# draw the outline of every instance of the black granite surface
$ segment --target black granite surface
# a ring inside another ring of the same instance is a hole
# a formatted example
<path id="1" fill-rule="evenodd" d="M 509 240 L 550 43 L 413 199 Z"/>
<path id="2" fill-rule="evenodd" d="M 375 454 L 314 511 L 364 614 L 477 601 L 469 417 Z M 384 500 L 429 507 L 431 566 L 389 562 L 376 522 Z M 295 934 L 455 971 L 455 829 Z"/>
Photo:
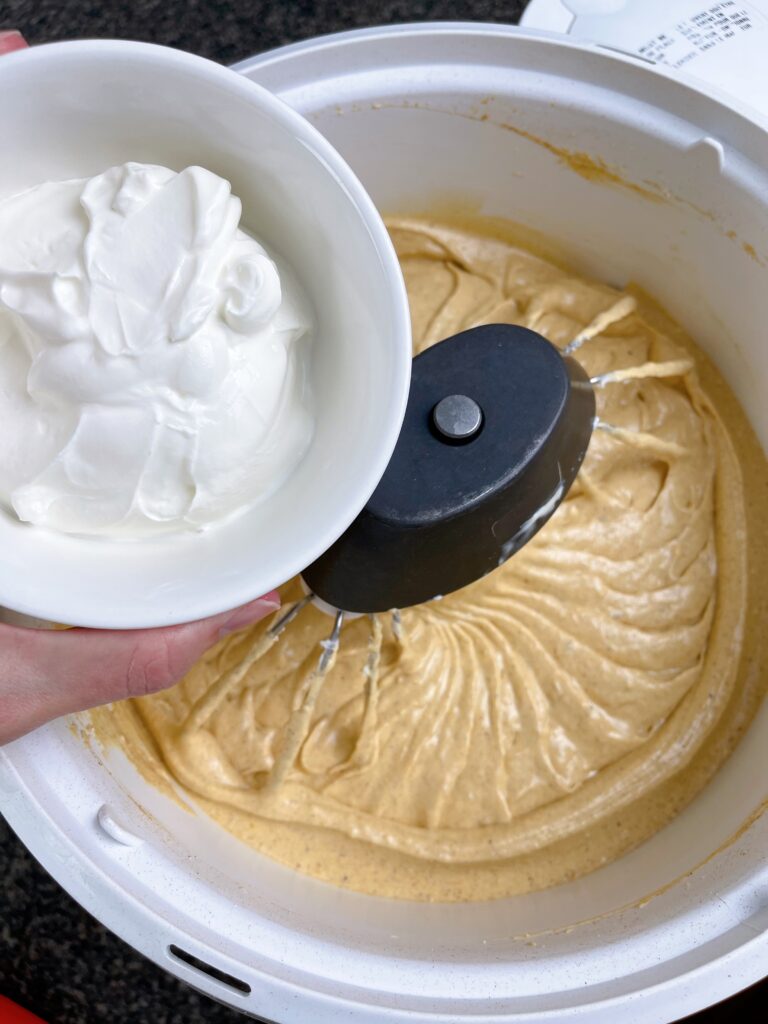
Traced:
<path id="1" fill-rule="evenodd" d="M 200 995 L 144 959 L 96 922 L 53 881 L 0 820 L 0 992 L 53 1024 L 237 1024 L 244 1017 Z M 101 4 L 78 0 L 0 0 L 0 28 L 20 28 L 30 43 L 87 37 L 129 38 L 176 46 L 228 64 L 275 46 L 320 34 L 369 25 L 424 20 L 454 20 L 515 21 L 524 7 L 524 2 L 393 0 L 266 2 L 259 0 L 124 0 Z M 764 984 L 690 1020 L 702 1024 L 730 1021 L 755 1022 L 768 1019 L 764 1008 L 768 987 Z"/>
<path id="2" fill-rule="evenodd" d="M 22 30 L 30 43 L 87 37 L 128 38 L 174 46 L 229 64 L 261 51 L 321 34 L 372 25 L 429 20 L 516 21 L 526 2 L 493 2 L 482 0 L 458 3 L 447 0 L 324 0 L 293 0 L 220 0 L 133 0 L 129 2 L 91 3 L 81 0 L 0 0 L 0 28 L 16 27 Z"/>

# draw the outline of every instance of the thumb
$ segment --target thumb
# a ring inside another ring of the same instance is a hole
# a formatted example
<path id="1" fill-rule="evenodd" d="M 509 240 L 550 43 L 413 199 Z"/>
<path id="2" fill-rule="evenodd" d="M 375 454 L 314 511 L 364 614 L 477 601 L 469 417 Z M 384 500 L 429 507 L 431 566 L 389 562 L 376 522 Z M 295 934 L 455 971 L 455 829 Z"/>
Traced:
<path id="1" fill-rule="evenodd" d="M 181 679 L 202 654 L 224 636 L 254 623 L 280 608 L 280 597 L 273 592 L 241 607 L 204 620 L 165 628 L 128 631 L 86 629 L 40 630 L 0 625 L 0 743 L 6 742 L 55 717 L 109 702 L 148 694 L 170 686 Z"/>

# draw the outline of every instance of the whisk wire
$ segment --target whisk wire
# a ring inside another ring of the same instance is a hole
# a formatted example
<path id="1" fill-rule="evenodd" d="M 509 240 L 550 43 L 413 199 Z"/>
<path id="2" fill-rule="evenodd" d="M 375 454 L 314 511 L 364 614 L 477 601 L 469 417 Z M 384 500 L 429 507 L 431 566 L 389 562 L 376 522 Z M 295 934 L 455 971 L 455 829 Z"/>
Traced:
<path id="1" fill-rule="evenodd" d="M 693 369 L 693 362 L 689 359 L 679 359 L 660 363 L 654 362 L 648 362 L 632 367 L 611 371 L 591 377 L 590 384 L 595 387 L 601 387 L 607 384 L 624 382 L 631 380 L 653 378 L 665 378 L 683 376 Z"/>
<path id="2" fill-rule="evenodd" d="M 266 793 L 278 789 L 294 765 L 299 752 L 308 734 L 313 713 L 324 682 L 333 666 L 338 652 L 341 631 L 345 617 L 344 611 L 337 611 L 333 628 L 329 637 L 321 642 L 322 652 L 315 669 L 311 671 L 297 692 L 297 700 L 286 727 L 284 743 L 262 788 Z"/>
<path id="3" fill-rule="evenodd" d="M 625 443 L 640 450 L 648 451 L 663 457 L 675 458 L 684 456 L 686 452 L 685 447 L 673 441 L 669 441 L 647 432 L 625 429 L 603 421 L 596 417 L 594 427 Z"/>
<path id="4" fill-rule="evenodd" d="M 267 654 L 283 631 L 312 600 L 313 594 L 308 594 L 282 613 L 270 627 L 256 640 L 240 662 L 221 677 L 216 684 L 203 694 L 193 706 L 183 725 L 184 730 L 194 731 L 205 727 L 209 719 L 221 705 L 228 695 L 236 689 L 252 666 Z"/>
<path id="5" fill-rule="evenodd" d="M 621 321 L 635 311 L 637 303 L 633 296 L 625 295 L 610 307 L 599 314 L 585 327 L 581 330 L 563 350 L 563 355 L 571 355 L 576 351 L 586 342 L 603 333 L 611 326 Z"/>
<path id="6" fill-rule="evenodd" d="M 380 615 L 372 614 L 367 660 L 364 669 L 365 682 L 364 689 L 364 707 L 361 725 L 352 760 L 358 764 L 367 761 L 373 752 L 366 748 L 370 747 L 369 737 L 373 737 L 375 743 L 375 726 L 378 702 L 378 689 L 383 641 L 383 628 Z"/>
<path id="7" fill-rule="evenodd" d="M 391 612 L 391 627 L 394 638 L 398 644 L 403 644 L 403 634 L 402 617 L 400 609 L 395 608 Z"/>

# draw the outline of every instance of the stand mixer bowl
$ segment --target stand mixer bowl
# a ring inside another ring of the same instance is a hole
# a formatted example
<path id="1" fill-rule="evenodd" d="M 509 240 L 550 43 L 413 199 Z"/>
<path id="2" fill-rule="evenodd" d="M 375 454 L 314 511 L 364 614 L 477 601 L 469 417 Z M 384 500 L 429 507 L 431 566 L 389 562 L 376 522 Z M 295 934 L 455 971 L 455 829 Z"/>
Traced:
<path id="1" fill-rule="evenodd" d="M 768 740 L 768 707 L 763 709 L 733 755 L 695 801 L 661 832 L 622 859 L 557 889 L 487 903 L 434 905 L 383 900 L 334 888 L 270 862 L 224 832 L 202 812 L 148 785 L 122 753 L 56 722 L 0 751 L 0 803 L 11 825 L 48 869 L 98 918 L 164 968 L 236 1009 L 284 1024 L 334 1024 L 344 1016 L 364 1024 L 396 1020 L 434 1024 L 586 1021 L 597 1024 L 675 1021 L 761 978 L 768 953 L 768 894 L 765 747 Z M 666 306 L 715 359 L 734 388 L 764 445 L 768 442 L 765 251 L 768 228 L 768 138 L 765 125 L 731 102 L 630 57 L 502 26 L 426 25 L 376 29 L 301 44 L 248 61 L 239 68 L 304 113 L 350 162 L 382 211 L 439 213 L 441 206 L 508 218 L 560 241 L 562 254 L 583 272 L 619 285 L 635 279 Z"/>

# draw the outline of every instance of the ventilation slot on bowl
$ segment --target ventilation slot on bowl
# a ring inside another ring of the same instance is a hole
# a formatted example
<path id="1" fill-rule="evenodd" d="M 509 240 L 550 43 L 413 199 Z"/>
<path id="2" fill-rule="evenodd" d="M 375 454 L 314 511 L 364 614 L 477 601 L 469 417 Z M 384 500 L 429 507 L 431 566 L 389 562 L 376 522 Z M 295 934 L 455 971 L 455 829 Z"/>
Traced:
<path id="1" fill-rule="evenodd" d="M 249 995 L 251 991 L 251 986 L 245 982 L 201 960 L 195 956 L 173 944 L 168 947 L 168 953 L 173 958 L 244 995 Z"/>

